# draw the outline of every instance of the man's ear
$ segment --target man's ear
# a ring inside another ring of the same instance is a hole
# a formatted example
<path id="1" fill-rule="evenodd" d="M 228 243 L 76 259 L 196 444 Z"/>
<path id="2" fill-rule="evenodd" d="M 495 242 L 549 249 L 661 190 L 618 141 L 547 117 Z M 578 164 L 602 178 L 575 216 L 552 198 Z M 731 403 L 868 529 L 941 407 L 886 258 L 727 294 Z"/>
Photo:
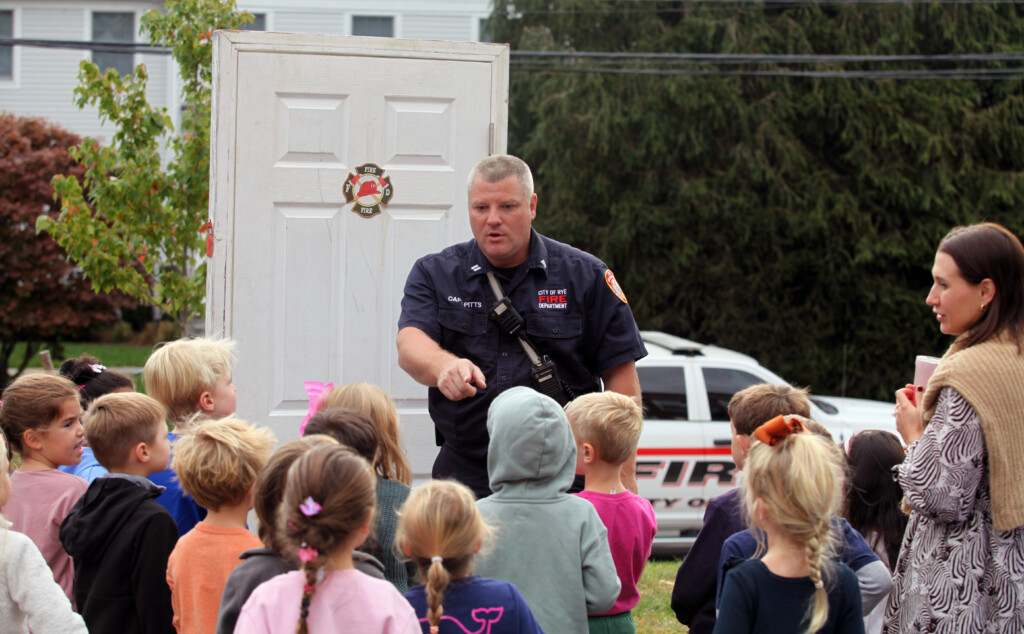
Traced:
<path id="1" fill-rule="evenodd" d="M 213 411 L 214 405 L 214 400 L 212 395 L 209 391 L 204 391 L 199 395 L 198 404 L 199 410 L 205 413 L 209 413 Z"/>

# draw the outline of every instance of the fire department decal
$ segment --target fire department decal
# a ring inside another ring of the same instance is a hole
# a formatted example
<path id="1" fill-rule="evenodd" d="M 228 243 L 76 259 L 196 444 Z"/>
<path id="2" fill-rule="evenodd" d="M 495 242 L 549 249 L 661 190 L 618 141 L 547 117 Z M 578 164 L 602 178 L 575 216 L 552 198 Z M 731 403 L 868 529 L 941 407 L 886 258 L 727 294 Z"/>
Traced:
<path id="1" fill-rule="evenodd" d="M 610 269 L 605 271 L 605 279 L 608 286 L 617 297 L 624 303 L 628 303 L 627 299 L 616 279 L 612 271 Z"/>
<path id="2" fill-rule="evenodd" d="M 343 189 L 347 203 L 354 203 L 353 211 L 364 217 L 368 218 L 380 213 L 383 207 L 388 205 L 393 195 L 394 191 L 389 177 L 383 177 L 384 170 L 375 164 L 368 163 L 355 167 L 355 173 L 349 173 Z"/>

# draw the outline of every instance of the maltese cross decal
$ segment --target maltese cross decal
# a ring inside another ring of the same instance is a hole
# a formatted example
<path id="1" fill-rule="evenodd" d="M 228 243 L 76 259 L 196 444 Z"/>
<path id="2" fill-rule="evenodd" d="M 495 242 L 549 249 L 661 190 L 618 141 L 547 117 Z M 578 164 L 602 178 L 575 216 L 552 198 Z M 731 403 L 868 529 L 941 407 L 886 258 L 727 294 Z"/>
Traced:
<path id="1" fill-rule="evenodd" d="M 355 168 L 355 173 L 349 173 L 343 187 L 346 203 L 353 204 L 353 211 L 364 217 L 368 218 L 380 213 L 383 207 L 388 205 L 394 193 L 390 178 L 383 176 L 384 170 L 375 164 L 367 163 Z"/>

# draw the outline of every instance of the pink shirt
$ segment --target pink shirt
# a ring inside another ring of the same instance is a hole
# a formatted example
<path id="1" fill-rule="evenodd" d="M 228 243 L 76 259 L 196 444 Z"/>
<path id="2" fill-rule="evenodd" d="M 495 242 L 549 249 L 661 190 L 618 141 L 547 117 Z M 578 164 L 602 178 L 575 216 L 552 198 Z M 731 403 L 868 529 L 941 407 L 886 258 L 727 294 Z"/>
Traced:
<path id="1" fill-rule="evenodd" d="M 630 610 L 637 605 L 640 596 L 637 585 L 651 552 L 653 539 L 657 529 L 653 508 L 648 501 L 628 491 L 612 494 L 607 494 L 589 491 L 584 491 L 575 494 L 592 502 L 607 530 L 610 548 L 622 589 L 618 598 L 610 610 L 598 616 L 619 614 Z"/>
<path id="2" fill-rule="evenodd" d="M 73 584 L 74 576 L 72 560 L 59 541 L 59 528 L 68 513 L 88 487 L 85 480 L 56 469 L 42 469 L 33 471 L 16 471 L 11 474 L 11 494 L 8 501 L 2 508 L 2 513 L 11 524 L 13 529 L 30 537 L 42 554 L 56 581 L 74 606 Z"/>
<path id="3" fill-rule="evenodd" d="M 328 572 L 317 586 L 310 602 L 307 624 L 309 632 L 371 632 L 385 634 L 421 634 L 421 628 L 413 608 L 391 583 L 371 577 L 353 569 Z M 264 633 L 295 632 L 299 620 L 303 586 L 306 581 L 305 572 L 293 571 L 273 578 L 258 586 L 243 606 L 234 631 L 249 633 Z"/>

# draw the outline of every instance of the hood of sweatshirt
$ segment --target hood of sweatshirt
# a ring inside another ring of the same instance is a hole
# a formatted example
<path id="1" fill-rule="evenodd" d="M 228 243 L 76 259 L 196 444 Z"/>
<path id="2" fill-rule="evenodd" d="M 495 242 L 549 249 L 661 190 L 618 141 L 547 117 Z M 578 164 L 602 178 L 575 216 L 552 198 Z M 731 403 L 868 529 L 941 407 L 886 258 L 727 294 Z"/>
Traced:
<path id="1" fill-rule="evenodd" d="M 496 498 L 516 498 L 537 499 L 552 498 L 565 493 L 574 481 L 577 452 L 572 430 L 563 409 L 552 399 L 528 387 L 516 387 L 501 393 L 495 398 L 488 411 L 487 426 L 490 436 L 487 461 L 490 488 Z"/>
<path id="2" fill-rule="evenodd" d="M 121 529 L 136 516 L 134 511 L 146 500 L 152 500 L 161 494 L 161 488 L 154 486 L 146 487 L 126 478 L 102 477 L 93 481 L 83 496 L 73 507 L 61 525 L 59 533 L 60 540 L 66 551 L 76 560 L 86 561 L 103 556 L 111 542 L 119 537 Z"/>

